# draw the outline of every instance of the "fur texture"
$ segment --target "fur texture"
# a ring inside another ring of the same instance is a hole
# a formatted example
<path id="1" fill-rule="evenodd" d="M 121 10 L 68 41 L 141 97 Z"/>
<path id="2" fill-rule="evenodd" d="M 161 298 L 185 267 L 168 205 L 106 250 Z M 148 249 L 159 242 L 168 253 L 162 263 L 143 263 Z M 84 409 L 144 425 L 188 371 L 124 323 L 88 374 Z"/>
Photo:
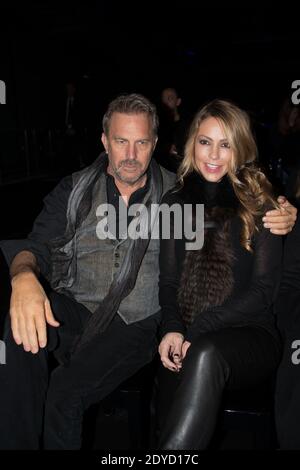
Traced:
<path id="1" fill-rule="evenodd" d="M 198 175 L 192 175 L 185 184 L 180 193 L 184 202 L 205 202 L 205 222 L 214 221 L 214 227 L 205 229 L 204 236 L 204 245 L 202 249 L 197 251 L 188 251 L 185 258 L 178 296 L 178 303 L 183 319 L 187 325 L 191 324 L 197 315 L 210 308 L 222 305 L 229 296 L 233 288 L 233 277 L 232 268 L 234 257 L 231 242 L 230 232 L 231 220 L 236 214 L 239 205 L 237 199 L 227 178 L 219 183 L 207 183 Z"/>

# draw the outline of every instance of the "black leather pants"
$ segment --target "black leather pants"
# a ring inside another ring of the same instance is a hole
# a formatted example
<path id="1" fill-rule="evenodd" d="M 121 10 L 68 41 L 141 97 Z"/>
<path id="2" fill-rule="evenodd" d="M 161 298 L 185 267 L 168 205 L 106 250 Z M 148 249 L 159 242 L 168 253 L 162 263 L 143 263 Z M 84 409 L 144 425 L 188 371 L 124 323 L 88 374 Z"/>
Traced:
<path id="1" fill-rule="evenodd" d="M 280 344 L 267 332 L 259 328 L 246 327 L 225 329 L 212 333 L 202 334 L 193 343 L 189 349 L 181 372 L 175 373 L 162 368 L 159 373 L 158 407 L 157 408 L 159 429 L 161 429 L 158 447 L 162 449 L 175 450 L 198 450 L 207 448 L 213 435 L 224 388 L 237 389 L 257 385 L 273 375 L 279 362 L 281 353 Z"/>

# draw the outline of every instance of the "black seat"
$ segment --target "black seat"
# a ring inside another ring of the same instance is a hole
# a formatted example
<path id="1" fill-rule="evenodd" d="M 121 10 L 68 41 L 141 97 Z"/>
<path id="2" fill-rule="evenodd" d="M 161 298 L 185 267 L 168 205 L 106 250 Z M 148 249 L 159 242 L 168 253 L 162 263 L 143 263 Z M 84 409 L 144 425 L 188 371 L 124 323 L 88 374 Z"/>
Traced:
<path id="1" fill-rule="evenodd" d="M 274 380 L 272 379 L 253 388 L 225 392 L 219 416 L 218 425 L 211 446 L 218 449 L 275 449 L 277 445 L 273 412 Z"/>

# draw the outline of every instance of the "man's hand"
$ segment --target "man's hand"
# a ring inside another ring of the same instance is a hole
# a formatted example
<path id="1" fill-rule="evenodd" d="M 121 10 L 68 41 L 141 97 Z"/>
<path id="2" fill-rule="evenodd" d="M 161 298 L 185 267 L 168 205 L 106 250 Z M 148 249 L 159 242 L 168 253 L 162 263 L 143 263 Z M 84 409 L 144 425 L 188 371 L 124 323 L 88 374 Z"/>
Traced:
<path id="1" fill-rule="evenodd" d="M 271 233 L 279 235 L 284 235 L 290 232 L 294 225 L 297 218 L 297 209 L 289 203 L 289 201 L 283 196 L 279 196 L 277 200 L 280 205 L 280 209 L 272 210 L 267 212 L 263 218 L 264 226 L 266 228 L 270 228 Z"/>
<path id="2" fill-rule="evenodd" d="M 19 345 L 23 344 L 24 350 L 28 352 L 37 353 L 40 347 L 45 347 L 47 343 L 46 322 L 53 327 L 58 327 L 59 323 L 54 318 L 49 301 L 42 287 L 35 274 L 30 272 L 21 272 L 13 277 L 11 282 L 12 288 L 12 292 L 10 304 L 10 310 L 12 331 L 15 342 Z"/>
<path id="3" fill-rule="evenodd" d="M 172 332 L 166 334 L 163 338 L 159 346 L 159 352 L 163 366 L 169 370 L 179 372 L 181 367 L 182 355 L 182 345 L 184 341 L 184 336 L 180 333 Z"/>

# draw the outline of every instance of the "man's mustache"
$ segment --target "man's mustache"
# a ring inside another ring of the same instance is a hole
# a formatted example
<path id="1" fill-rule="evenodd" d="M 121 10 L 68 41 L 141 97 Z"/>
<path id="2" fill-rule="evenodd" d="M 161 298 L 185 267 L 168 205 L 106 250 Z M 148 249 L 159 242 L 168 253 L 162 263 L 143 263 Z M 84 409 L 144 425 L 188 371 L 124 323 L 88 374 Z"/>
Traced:
<path id="1" fill-rule="evenodd" d="M 119 163 L 118 170 L 119 170 L 124 166 L 133 167 L 137 167 L 137 166 L 141 167 L 141 166 L 140 162 L 136 161 L 128 160 L 124 160 Z"/>

